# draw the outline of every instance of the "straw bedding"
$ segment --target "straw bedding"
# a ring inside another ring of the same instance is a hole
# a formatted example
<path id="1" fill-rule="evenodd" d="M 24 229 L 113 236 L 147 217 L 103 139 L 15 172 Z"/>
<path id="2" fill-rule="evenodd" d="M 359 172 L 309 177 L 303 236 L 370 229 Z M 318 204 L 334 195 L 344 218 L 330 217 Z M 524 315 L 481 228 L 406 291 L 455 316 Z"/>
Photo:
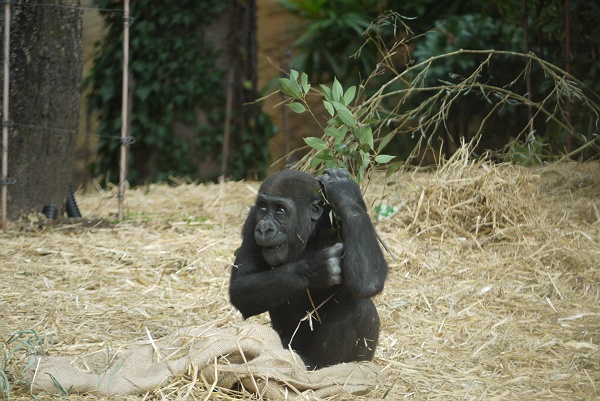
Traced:
<path id="1" fill-rule="evenodd" d="M 531 169 L 471 162 L 460 154 L 433 172 L 401 172 L 387 179 L 376 173 L 368 186 L 366 200 L 373 212 L 382 202 L 396 209 L 394 216 L 376 221 L 376 228 L 389 250 L 390 274 L 383 293 L 375 298 L 382 321 L 380 344 L 373 365 L 378 372 L 367 392 L 328 394 L 324 399 L 567 399 L 597 399 L 600 395 L 600 163 L 567 163 Z M 15 349 L 19 341 L 8 341 L 14 333 L 20 333 L 21 344 L 37 342 L 51 356 L 81 357 L 102 351 L 107 358 L 133 345 L 171 335 L 179 329 L 207 324 L 220 328 L 243 326 L 240 315 L 229 305 L 227 292 L 229 268 L 240 241 L 240 229 L 259 184 L 252 182 L 227 182 L 219 184 L 152 185 L 127 191 L 125 222 L 114 222 L 117 200 L 114 189 L 76 195 L 84 220 L 50 224 L 35 214 L 11 225 L 8 233 L 0 234 L 0 347 L 6 359 L 2 367 L 11 386 L 11 399 L 23 400 L 32 398 L 22 370 L 27 362 L 26 353 Z M 242 384 L 229 388 L 191 368 L 161 386 L 134 396 L 68 395 L 69 399 L 124 399 L 205 400 L 269 399 Z M 248 320 L 250 324 L 269 325 L 266 314 Z M 38 339 L 28 329 L 41 334 Z M 40 399 L 52 398 L 41 393 Z"/>

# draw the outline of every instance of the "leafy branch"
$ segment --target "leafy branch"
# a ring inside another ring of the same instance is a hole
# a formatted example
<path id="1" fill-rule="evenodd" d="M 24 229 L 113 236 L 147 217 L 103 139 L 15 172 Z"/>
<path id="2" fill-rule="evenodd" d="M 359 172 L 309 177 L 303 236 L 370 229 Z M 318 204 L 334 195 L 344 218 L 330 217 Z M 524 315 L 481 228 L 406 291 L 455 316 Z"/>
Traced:
<path id="1" fill-rule="evenodd" d="M 393 135 L 416 135 L 420 138 L 411 156 L 422 152 L 421 147 L 424 143 L 430 148 L 432 138 L 450 130 L 446 125 L 452 105 L 462 97 L 472 93 L 491 106 L 490 110 L 484 115 L 477 131 L 471 140 L 477 143 L 485 133 L 485 124 L 490 122 L 492 116 L 497 115 L 506 107 L 529 106 L 534 109 L 533 119 L 543 119 L 546 124 L 579 140 L 583 145 L 564 157 L 572 157 L 589 148 L 598 147 L 598 133 L 588 132 L 588 136 L 578 131 L 571 123 L 572 116 L 564 109 L 565 99 L 569 98 L 582 114 L 591 121 L 588 127 L 597 129 L 600 121 L 600 107 L 597 101 L 600 97 L 582 82 L 554 65 L 530 53 L 489 50 L 459 50 L 436 56 L 410 66 L 385 82 L 360 105 L 360 114 L 367 119 L 381 118 L 381 123 L 377 126 L 380 131 L 394 124 L 398 127 L 392 131 Z M 426 81 L 433 65 L 447 58 L 460 57 L 466 54 L 486 56 L 466 78 L 450 72 L 448 80 L 437 79 L 437 85 L 429 85 Z M 495 152 L 500 159 L 516 161 L 510 156 L 518 148 L 526 148 L 535 162 L 541 163 L 542 141 L 531 128 L 528 121 L 505 148 L 505 153 Z M 491 78 L 483 78 L 491 62 L 500 57 L 508 57 L 526 60 L 525 69 L 516 72 L 514 78 L 507 84 L 501 86 L 492 84 Z M 537 68 L 538 74 L 549 88 L 543 98 L 536 101 L 519 92 L 515 86 L 520 80 L 524 80 L 525 71 Z M 382 135 L 376 131 L 375 136 Z M 396 89 L 399 84 L 402 88 Z"/>
<path id="2" fill-rule="evenodd" d="M 323 137 L 307 137 L 303 140 L 313 151 L 307 159 L 306 155 L 299 163 L 314 170 L 321 170 L 326 168 L 343 166 L 355 176 L 358 182 L 362 182 L 366 172 L 371 167 L 388 163 L 396 157 L 380 153 L 392 137 L 383 138 L 376 146 L 371 123 L 362 121 L 351 110 L 360 110 L 351 106 L 356 96 L 356 86 L 351 86 L 345 90 L 336 77 L 331 87 L 321 84 L 320 91 L 313 88 L 308 81 L 308 76 L 304 73 L 300 74 L 295 70 L 291 70 L 288 78 L 280 78 L 280 91 L 291 97 L 292 101 L 285 104 L 294 112 L 300 114 L 308 112 L 323 130 Z M 324 98 L 323 104 L 330 118 L 324 128 L 310 109 L 306 99 L 311 90 Z"/>
<path id="3" fill-rule="evenodd" d="M 497 160 L 529 165 L 556 159 L 561 152 L 566 158 L 599 152 L 600 96 L 573 75 L 531 53 L 497 50 L 457 50 L 431 56 L 423 60 L 407 61 L 411 54 L 408 35 L 391 46 L 382 41 L 377 42 L 380 62 L 360 86 L 344 89 L 336 78 L 331 86 L 319 85 L 320 89 L 311 88 L 306 73 L 291 72 L 289 78 L 280 78 L 280 90 L 292 99 L 285 105 L 298 114 L 307 112 L 319 123 L 306 101 L 309 94 L 321 96 L 329 119 L 322 127 L 323 136 L 304 138 L 311 151 L 296 164 L 299 168 L 312 171 L 333 166 L 345 166 L 361 183 L 366 172 L 376 166 L 388 164 L 398 153 L 398 143 L 405 149 L 413 149 L 404 160 L 419 163 L 425 151 L 430 150 L 438 162 L 452 154 L 456 147 L 468 142 L 470 155 L 478 153 Z M 574 137 L 581 144 L 573 151 L 562 152 L 560 138 Z M 537 87 L 536 93 L 524 93 L 526 77 L 534 77 Z M 404 66 L 393 65 L 402 53 L 407 60 Z M 388 166 L 389 173 L 404 164 L 399 161 Z M 398 16 L 391 15 L 395 28 L 399 21 L 409 31 Z M 461 74 L 455 73 L 449 68 L 461 65 Z M 500 128 L 501 134 L 502 142 L 493 141 Z M 531 111 L 524 119 L 523 106 Z M 467 122 L 462 126 L 456 124 L 462 117 Z M 377 37 L 368 36 L 369 42 L 377 41 Z M 475 121 L 478 125 L 465 127 Z"/>

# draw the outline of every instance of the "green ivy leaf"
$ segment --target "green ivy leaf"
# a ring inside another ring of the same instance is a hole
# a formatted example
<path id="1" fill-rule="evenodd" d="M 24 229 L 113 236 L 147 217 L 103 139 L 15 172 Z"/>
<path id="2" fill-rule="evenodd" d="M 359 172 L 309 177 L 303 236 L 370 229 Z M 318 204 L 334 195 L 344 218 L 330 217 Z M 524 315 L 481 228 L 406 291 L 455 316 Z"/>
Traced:
<path id="1" fill-rule="evenodd" d="M 396 157 L 397 156 L 385 155 L 377 155 L 375 158 L 375 162 L 380 163 L 378 164 L 383 164 L 387 163 Z"/>
<path id="2" fill-rule="evenodd" d="M 135 88 L 135 93 L 139 99 L 139 100 L 143 102 L 144 101 L 148 98 L 152 90 L 152 87 L 148 86 L 142 86 L 144 87 L 139 87 Z"/>
<path id="3" fill-rule="evenodd" d="M 288 107 L 294 112 L 300 114 L 306 111 L 306 109 L 304 105 L 298 102 L 292 102 L 285 105 Z"/>
<path id="4" fill-rule="evenodd" d="M 306 144 L 312 148 L 316 149 L 317 150 L 323 150 L 327 149 L 327 145 L 322 139 L 315 137 L 305 137 L 307 138 L 303 138 Z"/>

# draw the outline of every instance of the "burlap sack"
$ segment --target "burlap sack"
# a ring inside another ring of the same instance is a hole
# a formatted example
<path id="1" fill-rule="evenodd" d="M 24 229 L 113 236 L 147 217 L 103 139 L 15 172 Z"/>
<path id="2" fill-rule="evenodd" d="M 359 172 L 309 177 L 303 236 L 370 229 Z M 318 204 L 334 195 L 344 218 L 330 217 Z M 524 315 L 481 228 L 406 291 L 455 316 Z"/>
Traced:
<path id="1" fill-rule="evenodd" d="M 34 394 L 39 391 L 55 393 L 57 389 L 55 382 L 70 393 L 91 393 L 110 396 L 144 393 L 168 384 L 171 379 L 187 373 L 194 367 L 210 383 L 222 388 L 231 388 L 236 384 L 269 400 L 325 398 L 338 393 L 365 394 L 374 385 L 377 375 L 376 370 L 371 363 L 353 363 L 336 365 L 316 371 L 307 371 L 298 355 L 282 347 L 279 337 L 270 327 L 253 324 L 245 324 L 238 327 L 228 327 L 216 328 L 209 326 L 181 329 L 166 337 L 127 349 L 108 356 L 106 351 L 78 357 L 49 356 L 39 358 L 34 365 L 32 388 Z"/>

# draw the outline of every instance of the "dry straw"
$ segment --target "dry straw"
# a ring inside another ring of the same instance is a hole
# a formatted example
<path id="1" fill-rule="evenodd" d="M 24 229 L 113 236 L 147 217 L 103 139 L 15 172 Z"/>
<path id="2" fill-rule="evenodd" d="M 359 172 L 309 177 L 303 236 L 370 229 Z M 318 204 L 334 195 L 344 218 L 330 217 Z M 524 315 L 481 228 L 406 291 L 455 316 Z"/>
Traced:
<path id="1" fill-rule="evenodd" d="M 387 180 L 376 174 L 370 184 L 367 199 L 372 210 L 383 201 L 397 210 L 393 217 L 376 222 L 376 228 L 389 249 L 390 274 L 384 292 L 375 299 L 382 319 L 381 339 L 374 363 L 382 370 L 369 395 L 342 395 L 330 399 L 487 399 L 494 400 L 597 399 L 600 395 L 600 163 L 566 163 L 533 169 L 471 161 L 459 153 L 434 172 L 400 172 Z M 78 195 L 79 206 L 87 220 L 49 225 L 31 215 L 0 235 L 0 338 L 7 363 L 4 367 L 10 381 L 12 400 L 29 400 L 31 396 L 20 375 L 22 352 L 12 353 L 16 342 L 6 343 L 15 331 L 32 329 L 45 336 L 44 348 L 53 355 L 79 355 L 106 350 L 108 357 L 123 346 L 169 334 L 177 328 L 211 322 L 236 323 L 242 319 L 228 302 L 228 271 L 240 242 L 240 229 L 259 183 L 228 182 L 219 184 L 152 185 L 128 191 L 125 222 L 115 223 L 116 189 Z M 222 389 L 191 372 L 150 393 L 127 399 L 196 400 L 234 400 L 262 398 L 239 389 Z M 91 396 L 69 395 L 69 399 L 108 399 Z M 268 325 L 266 315 L 250 320 Z"/>

